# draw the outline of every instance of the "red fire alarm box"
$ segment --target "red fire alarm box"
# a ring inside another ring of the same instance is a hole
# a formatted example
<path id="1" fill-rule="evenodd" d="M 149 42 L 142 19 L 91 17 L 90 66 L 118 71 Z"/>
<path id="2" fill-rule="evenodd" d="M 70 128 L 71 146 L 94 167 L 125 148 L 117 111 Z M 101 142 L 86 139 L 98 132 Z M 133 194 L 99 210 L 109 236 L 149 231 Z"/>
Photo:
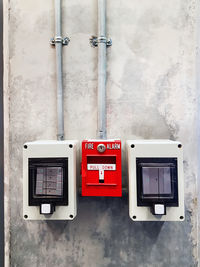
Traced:
<path id="1" fill-rule="evenodd" d="M 122 197 L 122 189 L 121 166 L 121 140 L 83 140 L 82 145 L 82 196 L 105 196 Z"/>

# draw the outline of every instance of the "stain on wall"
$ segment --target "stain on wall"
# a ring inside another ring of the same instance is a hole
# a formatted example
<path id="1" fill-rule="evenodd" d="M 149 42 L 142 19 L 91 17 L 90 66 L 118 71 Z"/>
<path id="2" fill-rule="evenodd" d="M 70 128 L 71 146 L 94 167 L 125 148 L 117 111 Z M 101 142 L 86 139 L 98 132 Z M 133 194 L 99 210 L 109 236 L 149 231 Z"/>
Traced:
<path id="1" fill-rule="evenodd" d="M 147 0 L 107 0 L 108 27 L 107 34 L 113 41 L 113 46 L 108 48 L 107 113 L 108 138 L 121 138 L 124 145 L 126 139 L 150 138 L 179 140 L 183 143 L 184 151 L 185 192 L 186 218 L 183 223 L 169 222 L 132 222 L 128 215 L 128 196 L 124 194 L 123 198 L 88 198 L 79 196 L 78 215 L 73 222 L 38 222 L 24 221 L 22 217 L 22 145 L 27 141 L 56 138 L 56 95 L 55 50 L 49 44 L 49 39 L 54 36 L 54 8 L 53 1 L 25 0 L 10 0 L 6 13 L 8 21 L 8 32 L 9 46 L 7 59 L 9 63 L 8 76 L 7 98 L 9 106 L 9 135 L 6 140 L 9 145 L 9 189 L 10 239 L 10 263 L 12 267 L 50 267 L 57 266 L 90 267 L 101 266 L 166 267 L 173 266 L 192 267 L 197 266 L 197 166 L 197 91 L 195 82 L 196 76 L 196 39 L 197 27 L 196 18 L 197 4 L 196 0 Z M 65 135 L 66 139 L 76 139 L 95 138 L 97 125 L 97 50 L 89 46 L 89 37 L 97 33 L 97 2 L 92 0 L 65 0 L 63 4 L 63 36 L 69 36 L 71 41 L 68 47 L 64 47 L 64 71 Z M 127 187 L 127 173 L 125 161 L 125 148 L 123 144 L 123 185 Z"/>

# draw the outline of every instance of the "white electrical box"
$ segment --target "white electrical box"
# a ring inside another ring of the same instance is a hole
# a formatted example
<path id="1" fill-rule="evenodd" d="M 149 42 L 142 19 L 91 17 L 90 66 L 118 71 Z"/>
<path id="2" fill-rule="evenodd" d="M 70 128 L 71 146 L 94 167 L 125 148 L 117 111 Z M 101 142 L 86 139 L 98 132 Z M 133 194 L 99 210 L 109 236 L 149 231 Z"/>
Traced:
<path id="1" fill-rule="evenodd" d="M 38 141 L 25 143 L 23 150 L 23 216 L 25 220 L 73 220 L 77 213 L 76 177 L 77 171 L 77 162 L 79 158 L 78 149 L 78 141 L 66 140 L 68 141 Z"/>
<path id="2" fill-rule="evenodd" d="M 185 217 L 184 204 L 184 188 L 183 165 L 183 150 L 180 142 L 168 140 L 130 140 L 126 142 L 127 148 L 128 173 L 129 179 L 129 216 L 134 221 L 183 221 Z"/>

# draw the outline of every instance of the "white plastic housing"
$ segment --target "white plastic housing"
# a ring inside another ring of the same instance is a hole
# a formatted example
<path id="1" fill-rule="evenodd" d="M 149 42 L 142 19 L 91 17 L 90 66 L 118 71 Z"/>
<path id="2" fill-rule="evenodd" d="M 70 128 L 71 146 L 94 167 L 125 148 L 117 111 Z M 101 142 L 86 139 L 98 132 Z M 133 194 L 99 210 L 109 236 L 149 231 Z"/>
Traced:
<path id="1" fill-rule="evenodd" d="M 73 220 L 77 213 L 77 203 L 76 182 L 77 166 L 77 162 L 79 158 L 78 141 L 70 140 L 65 141 L 41 141 L 29 142 L 24 144 L 23 153 L 23 215 L 24 219 L 29 220 Z M 28 158 L 63 158 L 68 158 L 68 206 L 56 206 L 55 213 L 48 215 L 40 214 L 40 206 L 29 206 L 28 203 L 29 196 L 28 177 Z"/>
<path id="2" fill-rule="evenodd" d="M 129 140 L 126 142 L 127 148 L 128 174 L 129 178 L 129 214 L 130 218 L 134 221 L 183 221 L 185 217 L 184 200 L 184 188 L 183 165 L 183 155 L 182 146 L 180 142 L 168 140 Z M 137 188 L 136 165 L 136 158 L 177 158 L 177 164 L 178 186 L 178 197 L 179 207 L 166 207 L 166 215 L 159 216 L 151 214 L 150 207 L 137 206 Z"/>

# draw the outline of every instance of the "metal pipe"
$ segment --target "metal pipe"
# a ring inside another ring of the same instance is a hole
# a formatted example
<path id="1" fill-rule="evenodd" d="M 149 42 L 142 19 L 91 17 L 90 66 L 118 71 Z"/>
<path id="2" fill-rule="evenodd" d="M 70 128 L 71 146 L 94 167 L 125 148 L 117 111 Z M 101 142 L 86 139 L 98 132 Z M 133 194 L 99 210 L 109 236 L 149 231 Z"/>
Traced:
<path id="1" fill-rule="evenodd" d="M 64 116 L 63 97 L 63 82 L 62 78 L 63 74 L 62 55 L 62 42 L 55 42 L 56 54 L 56 60 L 57 80 L 57 129 L 57 139 L 59 140 L 63 140 L 64 138 Z M 62 38 L 62 23 L 61 4 L 61 0 L 55 0 L 55 40 L 60 38 L 61 40 Z"/>
<path id="2" fill-rule="evenodd" d="M 106 122 L 106 59 L 107 61 L 106 54 L 107 46 L 106 42 L 99 42 L 98 45 L 98 137 L 101 139 L 107 139 Z M 98 36 L 101 37 L 106 37 L 106 0 L 98 0 Z"/>

